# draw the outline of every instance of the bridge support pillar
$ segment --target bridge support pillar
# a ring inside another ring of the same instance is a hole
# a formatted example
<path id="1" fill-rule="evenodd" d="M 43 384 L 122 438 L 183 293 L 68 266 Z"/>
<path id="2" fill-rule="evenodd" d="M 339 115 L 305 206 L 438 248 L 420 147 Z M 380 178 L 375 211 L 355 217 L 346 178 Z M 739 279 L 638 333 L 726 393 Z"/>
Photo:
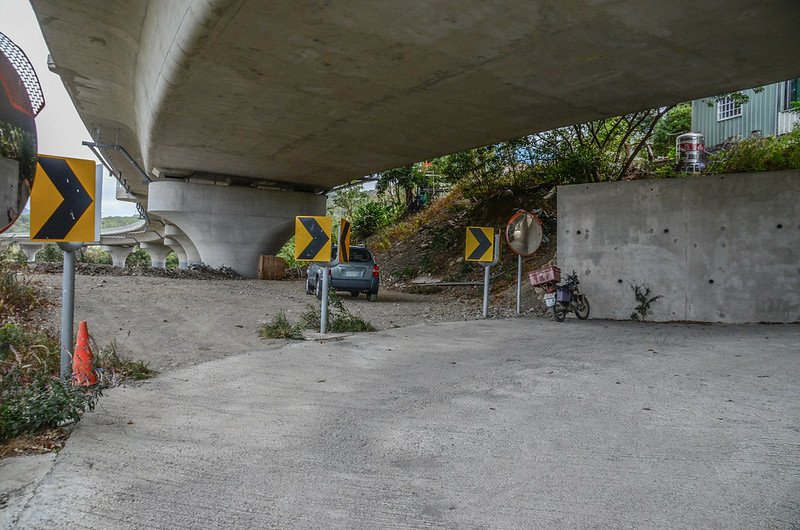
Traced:
<path id="1" fill-rule="evenodd" d="M 115 267 L 125 267 L 125 263 L 127 258 L 135 249 L 134 247 L 118 246 L 103 245 L 102 248 L 110 254 L 112 259 L 112 265 Z"/>
<path id="2" fill-rule="evenodd" d="M 174 224 L 191 240 L 205 264 L 213 267 L 228 266 L 244 277 L 256 278 L 258 257 L 263 254 L 276 254 L 293 233 L 295 215 L 324 215 L 326 203 L 325 196 L 306 192 L 268 190 L 234 186 L 219 186 L 179 181 L 160 181 L 149 184 L 148 201 L 148 211 L 156 214 Z"/>
<path id="3" fill-rule="evenodd" d="M 21 250 L 25 255 L 29 264 L 35 263 L 35 257 L 37 253 L 44 245 L 40 243 L 18 243 Z"/>
<path id="4" fill-rule="evenodd" d="M 187 257 L 186 253 L 181 245 L 175 239 L 168 237 L 164 237 L 164 244 L 172 249 L 176 254 L 178 258 L 178 269 L 184 269 L 188 268 Z"/>
<path id="5" fill-rule="evenodd" d="M 165 224 L 165 238 L 175 242 L 182 250 L 184 257 L 181 261 L 180 253 L 173 247 L 179 257 L 179 262 L 183 261 L 184 265 L 179 268 L 186 268 L 189 266 L 202 263 L 201 257 L 195 246 L 189 237 L 178 227 L 173 224 Z"/>
<path id="6" fill-rule="evenodd" d="M 165 260 L 172 250 L 169 246 L 154 242 L 144 242 L 140 244 L 141 248 L 147 251 L 151 258 L 152 268 L 166 268 Z"/>

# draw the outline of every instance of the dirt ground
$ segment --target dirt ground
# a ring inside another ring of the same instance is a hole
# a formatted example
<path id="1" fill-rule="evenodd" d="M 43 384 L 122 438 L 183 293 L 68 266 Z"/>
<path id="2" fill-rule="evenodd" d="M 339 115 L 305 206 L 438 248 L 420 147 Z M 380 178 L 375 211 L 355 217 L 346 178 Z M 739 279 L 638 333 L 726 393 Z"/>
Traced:
<path id="1" fill-rule="evenodd" d="M 246 280 L 201 280 L 132 276 L 91 276 L 78 274 L 76 278 L 75 321 L 86 320 L 91 334 L 100 347 L 115 339 L 120 354 L 126 358 L 148 362 L 152 368 L 162 371 L 224 357 L 234 353 L 275 348 L 284 345 L 284 340 L 260 340 L 255 332 L 260 322 L 268 321 L 283 309 L 293 323 L 315 298 L 304 293 L 303 280 L 270 281 Z M 480 317 L 481 304 L 479 288 L 470 286 L 456 296 L 452 291 L 427 294 L 413 294 L 381 290 L 377 302 L 369 303 L 364 296 L 354 299 L 344 292 L 343 301 L 349 310 L 362 316 L 380 330 L 416 324 L 474 319 Z M 42 284 L 54 302 L 50 318 L 53 328 L 57 330 L 60 318 L 61 274 L 34 274 L 34 279 Z M 504 308 L 493 308 L 492 313 L 509 315 L 514 305 L 506 303 Z"/>

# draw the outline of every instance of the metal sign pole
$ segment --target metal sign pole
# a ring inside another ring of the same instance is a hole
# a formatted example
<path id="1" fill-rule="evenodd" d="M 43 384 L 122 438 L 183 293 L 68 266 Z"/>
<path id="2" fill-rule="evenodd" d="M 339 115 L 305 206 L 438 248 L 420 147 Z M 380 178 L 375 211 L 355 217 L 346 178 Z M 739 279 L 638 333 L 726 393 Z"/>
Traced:
<path id="1" fill-rule="evenodd" d="M 62 307 L 60 339 L 61 344 L 60 367 L 60 378 L 69 380 L 72 370 L 72 355 L 74 316 L 74 292 L 76 261 L 75 251 L 81 248 L 82 243 L 59 243 L 59 247 L 63 250 L 62 292 Z"/>
<path id="2" fill-rule="evenodd" d="M 329 274 L 332 268 L 339 264 L 339 249 L 337 246 L 337 253 L 336 258 L 321 266 L 323 275 L 322 284 L 321 314 L 320 321 L 320 333 L 324 335 L 327 331 L 328 319 L 328 304 L 329 282 Z M 337 245 L 342 245 L 342 229 L 341 224 L 337 232 Z"/>
<path id="3" fill-rule="evenodd" d="M 321 334 L 325 334 L 327 330 L 328 318 L 328 303 L 329 281 L 329 274 L 330 268 L 325 265 L 322 269 L 323 278 L 322 279 L 322 288 L 321 309 L 320 332 Z"/>
<path id="4" fill-rule="evenodd" d="M 490 284 L 490 271 L 491 265 L 484 265 L 484 282 L 483 305 L 483 309 L 482 313 L 484 319 L 488 317 L 488 312 Z"/>
<path id="5" fill-rule="evenodd" d="M 490 271 L 491 267 L 498 264 L 500 259 L 500 237 L 497 233 L 494 240 L 494 257 L 493 261 L 484 265 L 485 270 L 484 275 L 484 287 L 483 310 L 483 318 L 487 318 L 488 316 L 489 297 L 490 285 Z"/>
<path id="6" fill-rule="evenodd" d="M 521 301 L 522 279 L 522 256 L 518 254 L 517 267 L 517 289 L 516 296 L 517 294 L 516 303 L 516 314 L 519 315 L 521 311 Z"/>

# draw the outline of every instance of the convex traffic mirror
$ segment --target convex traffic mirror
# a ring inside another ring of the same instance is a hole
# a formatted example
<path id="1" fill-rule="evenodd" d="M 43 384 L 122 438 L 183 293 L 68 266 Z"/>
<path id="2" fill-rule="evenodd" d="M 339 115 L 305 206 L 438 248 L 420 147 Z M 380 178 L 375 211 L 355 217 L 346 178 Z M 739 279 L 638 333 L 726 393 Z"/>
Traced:
<path id="1" fill-rule="evenodd" d="M 45 105 L 38 80 L 32 66 L 23 52 L 9 39 L 0 32 L 0 234 L 14 223 L 23 210 L 28 200 L 36 170 L 37 158 L 37 142 L 35 117 Z"/>
<path id="2" fill-rule="evenodd" d="M 543 233 L 542 225 L 538 217 L 529 212 L 523 211 L 519 211 L 510 218 L 506 227 L 506 240 L 511 250 L 515 253 L 521 256 L 528 256 L 534 253 L 542 243 Z"/>

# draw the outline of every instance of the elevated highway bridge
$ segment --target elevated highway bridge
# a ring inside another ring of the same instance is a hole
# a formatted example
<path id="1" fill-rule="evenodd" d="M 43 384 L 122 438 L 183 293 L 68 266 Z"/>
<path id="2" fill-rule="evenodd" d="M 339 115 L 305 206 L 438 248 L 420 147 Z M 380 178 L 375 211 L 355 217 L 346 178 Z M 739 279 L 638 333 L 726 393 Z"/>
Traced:
<path id="1" fill-rule="evenodd" d="M 52 70 L 59 74 L 95 142 L 122 146 L 142 169 L 141 175 L 118 149 L 102 151 L 127 185 L 127 197 L 140 203 L 154 219 L 172 226 L 171 241 L 211 266 L 228 265 L 245 275 L 254 276 L 258 255 L 275 253 L 290 235 L 294 214 L 323 214 L 326 203 L 322 191 L 373 172 L 543 130 L 707 96 L 800 76 L 800 3 L 795 0 L 678 0 L 670 2 L 630 0 L 443 0 L 439 2 L 250 0 L 31 0 L 52 56 Z"/>

